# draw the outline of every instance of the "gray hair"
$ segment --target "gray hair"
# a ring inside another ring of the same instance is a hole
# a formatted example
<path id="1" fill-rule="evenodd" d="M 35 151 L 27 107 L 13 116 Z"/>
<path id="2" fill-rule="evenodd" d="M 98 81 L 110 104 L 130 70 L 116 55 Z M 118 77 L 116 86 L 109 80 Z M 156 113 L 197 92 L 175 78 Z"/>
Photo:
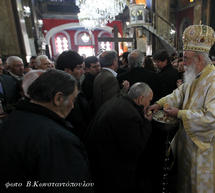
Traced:
<path id="1" fill-rule="evenodd" d="M 138 50 L 135 50 L 131 52 L 128 56 L 128 64 L 130 68 L 142 67 L 141 66 L 143 65 L 144 59 L 144 53 L 142 51 Z"/>
<path id="2" fill-rule="evenodd" d="M 43 70 L 32 70 L 30 71 L 24 75 L 22 83 L 22 88 L 25 96 L 28 97 L 30 96 L 27 94 L 29 86 L 43 73 L 46 71 Z"/>
<path id="3" fill-rule="evenodd" d="M 106 51 L 102 53 L 99 57 L 99 61 L 102 67 L 106 67 L 114 65 L 113 64 L 114 60 L 116 60 L 118 56 L 116 51 Z"/>
<path id="4" fill-rule="evenodd" d="M 138 83 L 133 84 L 129 90 L 128 95 L 131 99 L 137 99 L 138 97 L 143 95 L 144 96 L 148 96 L 152 90 L 151 89 L 146 83 L 140 82 L 136 82 Z"/>
<path id="5" fill-rule="evenodd" d="M 77 86 L 77 84 L 75 78 L 69 74 L 61 70 L 57 70 L 53 69 L 45 72 L 40 75 L 29 87 L 27 92 L 31 99 L 38 102 L 49 102 L 53 101 L 55 96 L 57 92 L 62 92 L 66 100 L 70 94 L 72 94 Z"/>
<path id="6" fill-rule="evenodd" d="M 208 53 L 200 53 L 198 54 L 202 55 L 205 61 L 205 65 L 206 65 L 212 62 L 210 58 L 209 57 Z"/>
<path id="7" fill-rule="evenodd" d="M 36 57 L 36 65 L 39 66 L 41 65 L 41 60 L 44 59 L 50 60 L 49 59 L 46 55 L 45 55 L 40 55 Z"/>
<path id="8" fill-rule="evenodd" d="M 10 67 L 14 65 L 15 63 L 13 62 L 18 62 L 16 61 L 23 63 L 23 61 L 20 57 L 16 56 L 9 56 L 6 61 L 7 65 Z"/>

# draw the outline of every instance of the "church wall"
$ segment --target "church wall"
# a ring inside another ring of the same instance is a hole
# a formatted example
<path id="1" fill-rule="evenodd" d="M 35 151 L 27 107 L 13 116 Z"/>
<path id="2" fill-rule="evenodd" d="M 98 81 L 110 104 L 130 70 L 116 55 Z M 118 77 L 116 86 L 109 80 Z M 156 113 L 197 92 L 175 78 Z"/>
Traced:
<path id="1" fill-rule="evenodd" d="M 115 27 L 113 26 L 116 25 L 120 34 L 121 34 L 122 37 L 123 35 L 123 30 L 122 32 L 123 27 L 122 29 L 122 25 L 121 21 L 112 21 L 111 23 L 107 23 L 106 25 L 111 27 Z"/>
<path id="2" fill-rule="evenodd" d="M 206 21 L 205 22 L 204 22 L 201 20 L 205 17 L 206 18 L 205 20 L 207 20 L 208 16 L 207 16 L 209 13 L 208 8 L 209 6 L 207 2 L 206 5 L 203 0 L 196 0 L 192 3 L 188 2 L 190 1 L 182 0 L 178 0 L 178 12 L 177 23 L 178 27 L 180 25 L 180 21 L 187 17 L 190 19 L 192 19 L 192 24 L 200 24 L 200 22 L 201 22 L 205 23 L 206 25 Z M 202 13 L 202 9 L 204 8 L 204 10 Z M 203 2 L 205 5 L 204 7 Z"/>
<path id="3" fill-rule="evenodd" d="M 96 45 L 95 49 L 95 53 L 98 53 L 98 40 L 99 39 L 95 38 L 95 45 Z M 102 30 L 97 30 L 99 31 L 95 31 L 93 32 L 95 37 L 99 37 L 98 36 L 101 31 Z"/>
<path id="4" fill-rule="evenodd" d="M 43 21 L 43 31 L 45 36 L 51 30 L 56 27 L 60 27 L 62 25 L 72 23 L 78 23 L 78 20 L 64 19 L 58 19 L 48 18 L 44 18 Z M 71 49 L 77 51 L 78 51 L 79 46 L 77 45 L 75 45 L 74 36 L 74 35 L 77 30 L 81 30 L 82 31 L 84 29 L 81 25 L 80 28 L 79 27 L 78 29 L 76 24 L 76 28 L 70 27 L 67 28 L 69 29 L 65 29 L 62 31 L 66 31 L 69 35 L 71 43 Z M 114 21 L 106 25 L 113 28 L 115 24 L 116 25 L 117 25 L 119 33 L 123 36 L 122 23 L 119 21 Z M 95 50 L 95 53 L 98 53 L 99 48 L 98 47 L 98 38 L 97 40 L 98 35 L 101 31 L 102 30 L 98 29 L 94 31 L 93 32 L 94 37 L 95 41 L 95 47 L 94 45 Z M 53 54 L 53 38 L 51 38 L 48 44 L 51 45 L 51 50 Z M 61 31 L 60 28 L 56 33 Z M 53 37 L 55 35 L 54 33 L 52 37 Z"/>
<path id="5" fill-rule="evenodd" d="M 183 19 L 184 21 L 184 18 L 188 18 L 192 23 L 193 25 L 194 16 L 194 12 L 193 7 L 191 7 L 184 10 L 180 11 L 177 12 L 177 14 L 176 27 L 179 32 L 181 22 L 182 22 Z"/>
<path id="6" fill-rule="evenodd" d="M 191 3 L 188 1 L 182 0 L 178 0 L 177 3 L 178 5 L 177 10 L 177 15 L 176 26 L 178 34 L 179 43 L 179 47 L 182 51 L 182 37 L 184 29 L 190 25 L 195 24 L 200 24 L 201 22 L 206 25 L 209 12 L 207 9 L 208 5 L 208 2 L 206 3 L 201 0 L 196 0 L 192 3 Z M 205 3 L 205 6 L 202 4 Z M 206 21 L 203 21 L 204 20 Z"/>
<path id="7" fill-rule="evenodd" d="M 209 9 L 210 8 L 209 22 L 210 26 L 212 26 L 215 30 L 215 21 L 214 17 L 215 9 L 215 1 L 213 0 L 211 0 L 210 5 Z"/>
<path id="8" fill-rule="evenodd" d="M 168 21 L 169 21 L 169 0 L 164 1 L 162 0 L 157 0 L 159 1 L 155 1 L 155 5 L 156 11 L 159 15 Z M 168 27 L 168 26 L 163 20 L 158 17 L 156 19 L 156 24 L 158 32 L 159 33 L 165 33 L 167 31 Z"/>
<path id="9" fill-rule="evenodd" d="M 191 3 L 190 4 L 189 0 L 177 0 L 177 3 L 178 7 L 177 7 L 179 10 L 184 8 L 190 5 Z"/>
<path id="10" fill-rule="evenodd" d="M 79 29 L 69 29 L 60 31 L 54 34 L 50 40 L 49 45 L 51 45 L 51 49 L 54 59 L 56 56 L 56 55 L 54 51 L 54 40 L 57 34 L 58 35 L 62 33 L 60 32 L 64 32 L 63 31 L 67 33 L 68 35 L 68 39 L 70 42 L 71 46 L 71 50 L 78 51 L 78 49 L 80 45 L 77 45 L 75 41 L 75 35 L 76 33 L 80 32 L 80 33 L 85 31 L 85 29 L 81 28 L 77 28 Z M 92 32 L 94 37 L 95 44 L 93 43 L 88 44 L 89 46 L 93 46 L 95 50 L 95 53 L 98 53 L 99 48 L 98 47 L 98 36 L 101 31 L 102 33 L 102 30 L 96 30 Z M 79 40 L 77 39 L 76 39 L 77 42 Z M 88 33 L 87 30 L 86 33 Z M 106 31 L 105 33 L 107 33 Z"/>
<path id="11" fill-rule="evenodd" d="M 206 17 L 205 21 L 206 19 L 205 23 L 208 25 L 212 24 L 211 23 L 210 20 L 211 22 L 211 9 L 213 6 L 214 1 L 210 0 L 207 0 L 205 5 L 206 9 Z M 203 8 L 204 10 L 204 7 Z"/>
<path id="12" fill-rule="evenodd" d="M 202 0 L 197 0 L 194 7 L 194 17 L 193 24 L 200 24 L 202 21 Z M 203 13 L 206 14 L 206 13 L 207 12 Z"/>
<path id="13" fill-rule="evenodd" d="M 43 30 L 47 30 L 48 31 L 53 28 L 57 26 L 69 23 L 77 23 L 78 21 L 78 20 L 62 19 L 44 18 L 43 21 Z"/>
<path id="14" fill-rule="evenodd" d="M 21 50 L 19 46 L 19 42 L 17 32 L 16 27 L 12 5 L 10 0 L 1 0 L 0 3 L 0 24 L 1 28 L 0 33 L 0 55 L 21 55 Z"/>
<path id="15" fill-rule="evenodd" d="M 170 0 L 164 0 L 166 1 L 160 0 L 156 0 L 155 3 L 155 9 L 156 13 L 166 20 L 166 21 L 170 21 L 169 17 L 170 15 Z M 165 39 L 168 40 L 170 35 L 170 26 L 164 21 L 160 18 L 161 17 L 156 16 L 156 27 L 157 33 Z M 157 48 L 160 48 L 159 43 L 159 41 L 157 41 Z"/>
<path id="16" fill-rule="evenodd" d="M 194 16 L 194 8 L 192 7 L 190 7 L 188 8 L 177 12 L 177 19 L 176 26 L 178 34 L 177 33 L 179 42 L 179 48 L 182 49 L 182 37 L 183 31 L 184 31 L 187 26 L 188 28 L 188 26 L 193 24 Z"/>
<path id="17" fill-rule="evenodd" d="M 74 40 L 74 36 L 76 31 L 72 30 L 66 30 L 66 31 L 70 36 L 71 46 L 72 50 L 77 50 L 77 46 L 75 44 Z"/>

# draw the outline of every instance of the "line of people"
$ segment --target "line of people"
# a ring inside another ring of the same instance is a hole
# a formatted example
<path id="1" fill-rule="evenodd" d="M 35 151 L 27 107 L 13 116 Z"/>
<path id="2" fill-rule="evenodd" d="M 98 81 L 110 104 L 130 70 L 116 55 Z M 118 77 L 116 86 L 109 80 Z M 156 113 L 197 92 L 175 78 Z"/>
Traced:
<path id="1" fill-rule="evenodd" d="M 137 50 L 135 50 L 128 55 L 128 65 L 130 70 L 120 74 L 117 77 L 118 61 L 118 57 L 116 51 L 106 51 L 99 56 L 99 60 L 94 56 L 86 58 L 85 62 L 79 54 L 73 51 L 64 51 L 57 59 L 56 64 L 56 68 L 64 72 L 73 76 L 77 82 L 77 85 L 79 92 L 74 103 L 74 108 L 64 118 L 73 126 L 68 129 L 81 139 L 85 143 L 87 137 L 86 134 L 89 124 L 98 110 L 104 103 L 112 98 L 117 97 L 120 95 L 127 95 L 128 88 L 136 82 L 147 82 L 153 89 L 154 93 L 159 93 L 156 91 L 157 87 L 157 77 L 155 73 L 148 71 L 143 68 L 143 64 L 144 54 Z M 23 68 L 23 64 L 20 58 L 16 57 L 11 57 L 16 59 L 14 61 L 14 66 L 19 66 L 20 77 L 19 81 L 23 79 L 22 87 L 23 87 L 25 98 L 27 98 L 31 101 L 32 99 L 27 90 L 31 82 L 45 72 L 44 70 L 50 67 L 48 64 L 48 58 L 45 56 L 40 56 L 35 59 L 41 61 L 37 68 L 44 69 L 40 71 L 36 70 L 31 71 L 24 76 L 24 78 L 21 76 Z M 141 95 L 147 85 L 140 90 L 136 86 L 128 92 L 133 93 L 132 103 L 138 111 L 137 112 L 141 116 L 140 121 L 144 117 L 141 113 L 143 102 L 147 99 Z M 138 80 L 132 80 L 132 77 L 137 78 L 137 75 L 133 74 L 133 70 L 140 74 Z M 144 146 L 151 132 L 148 128 L 149 131 L 145 140 L 142 142 Z M 134 185 L 133 181 L 131 186 L 128 182 L 128 189 L 131 190 Z M 149 105 L 149 101 L 152 100 L 152 92 L 147 102 L 147 106 Z M 130 79 L 128 76 L 121 81 L 121 77 L 132 74 Z M 84 68 L 83 61 L 85 66 L 86 72 L 83 79 Z M 119 117 L 125 118 L 125 115 L 119 114 Z M 136 167 L 138 159 L 132 167 Z M 22 103 L 18 105 L 17 110 L 19 106 L 26 105 Z M 139 133 L 141 131 L 143 124 L 141 124 Z M 126 188 L 122 181 L 122 187 Z M 124 100 L 124 98 L 120 98 L 119 101 Z M 143 70 L 145 74 L 141 74 L 142 70 Z M 140 136 L 135 136 L 141 140 Z M 112 186 L 109 187 L 114 187 L 114 181 Z M 139 153 L 140 155 L 144 148 Z M 147 79 L 146 74 L 149 75 Z M 28 77 L 33 80 L 30 81 Z M 13 72 L 18 75 L 14 70 Z M 152 81 L 155 84 L 151 84 Z M 132 126 L 133 122 L 130 123 Z M 117 113 L 115 117 L 117 117 Z M 124 124 L 123 120 L 122 124 Z M 133 141 L 135 137 L 134 135 Z"/>
<path id="2" fill-rule="evenodd" d="M 105 193 L 148 192 L 205 192 L 213 192 L 213 164 L 214 146 L 213 138 L 214 106 L 213 97 L 214 67 L 208 56 L 208 52 L 214 40 L 214 31 L 210 27 L 202 25 L 195 25 L 187 28 L 184 33 L 184 61 L 178 65 L 178 69 L 174 68 L 166 51 L 158 51 L 152 56 L 158 70 L 149 64 L 150 58 L 144 61 L 144 53 L 138 50 L 122 55 L 122 69 L 118 69 L 118 57 L 116 51 L 105 51 L 97 57 L 93 56 L 84 58 L 74 51 L 65 51 L 59 55 L 56 61 L 55 69 L 52 70 L 47 57 L 39 56 L 35 59 L 40 61 L 41 70 L 30 71 L 22 78 L 23 68 L 23 61 L 17 57 L 9 57 L 7 61 L 8 67 L 8 74 L 20 82 L 22 80 L 23 94 L 22 99 L 8 113 L 0 128 L 0 178 L 2 190 L 14 192 L 26 190 L 26 182 L 47 184 L 52 183 L 49 187 L 44 188 L 31 186 L 28 191 L 37 192 L 57 191 L 64 192 L 101 192 Z M 171 126 L 151 120 L 152 116 L 158 109 L 162 109 L 167 103 L 169 107 L 163 109 L 168 116 L 177 117 L 180 125 Z M 167 152 L 172 152 L 179 168 L 176 173 L 177 181 L 166 180 L 165 168 Z M 172 151 L 167 151 L 167 145 L 177 132 L 172 144 Z M 3 91 L 2 95 L 9 101 L 5 93 L 4 81 L 1 81 Z M 61 183 L 60 187 L 55 187 L 55 183 Z M 76 187 L 72 187 L 72 183 L 77 183 Z M 208 187 L 207 179 L 211 179 Z M 20 187 L 16 187 L 16 183 L 20 183 Z M 156 104 L 150 106 L 151 102 Z M 84 186 L 87 182 L 88 188 Z"/>
<path id="3" fill-rule="evenodd" d="M 134 142 L 138 144 L 137 140 L 143 140 L 139 142 L 142 146 L 142 148 L 136 152 L 134 150 L 132 157 L 137 161 L 133 162 L 132 159 L 130 164 L 132 167 L 134 177 L 138 174 L 140 178 L 137 183 L 145 188 L 141 182 L 143 182 L 143 176 L 137 170 L 137 165 L 141 165 L 140 163 L 139 156 L 143 154 L 144 147 L 148 140 L 152 130 L 148 125 L 145 132 L 141 134 L 146 124 L 149 124 L 144 117 L 144 113 L 153 97 L 152 98 L 153 93 L 158 94 L 157 87 L 158 79 L 157 74 L 144 69 L 143 66 L 144 55 L 141 51 L 135 50 L 128 55 L 128 64 L 129 70 L 119 74 L 118 77 L 116 72 L 118 68 L 118 57 L 116 51 L 107 51 L 101 54 L 98 58 L 94 56 L 86 58 L 84 62 L 83 58 L 79 54 L 73 51 L 64 51 L 57 59 L 56 64 L 56 68 L 66 73 L 71 75 L 75 78 L 79 92 L 73 101 L 75 107 L 63 117 L 73 126 L 66 128 L 74 134 L 86 144 L 89 140 L 88 138 L 91 134 L 89 127 L 90 123 L 98 124 L 98 119 L 93 117 L 99 109 L 103 109 L 105 117 L 107 111 L 106 107 L 100 107 L 106 102 L 113 98 L 117 101 L 116 104 L 120 101 L 126 101 L 130 103 L 131 107 L 125 107 L 125 110 L 121 109 L 117 111 L 118 105 L 114 108 L 114 105 L 110 105 L 113 107 L 113 112 L 116 111 L 114 118 L 119 117 L 119 120 L 114 120 L 112 124 L 122 129 L 127 126 L 127 132 L 125 136 L 125 140 L 130 139 L 130 143 Z M 43 70 L 34 70 L 27 73 L 23 78 L 22 86 L 24 91 L 25 101 L 27 98 L 27 106 L 32 103 L 32 96 L 28 94 L 28 88 L 34 80 L 38 78 L 42 74 L 46 74 L 44 67 Z M 135 178 L 131 178 L 131 182 L 125 183 L 121 180 L 117 183 L 113 181 L 110 189 L 106 188 L 106 190 L 110 190 L 119 185 L 126 191 L 127 187 L 130 192 L 134 187 L 137 190 Z M 135 124 L 139 125 L 139 131 L 131 138 L 129 132 L 133 133 L 132 127 L 136 128 Z M 49 63 L 47 57 L 41 56 L 42 61 L 41 63 L 48 67 L 45 63 Z M 132 120 L 136 116 L 142 123 L 140 125 Z M 99 187 L 97 191 L 105 191 L 101 185 L 95 186 L 95 188 Z M 143 83 L 139 83 L 135 86 L 135 82 L 146 82 L 152 87 L 150 88 Z M 132 109 L 137 114 L 130 118 L 129 117 Z M 46 108 L 50 109 L 56 113 L 56 109 L 48 105 Z M 21 101 L 17 107 L 17 109 L 26 104 Z M 50 83 L 47 78 L 47 83 L 54 85 L 59 81 Z M 89 156 L 93 159 L 90 159 L 90 164 L 94 160 L 90 154 Z M 93 178 L 97 184 L 96 176 L 93 175 Z M 41 105 L 37 100 L 33 102 L 34 103 Z M 48 102 L 50 102 L 55 99 L 50 98 Z M 127 115 L 122 113 L 121 111 L 125 111 Z M 147 190 L 151 189 L 149 184 Z M 163 62 L 167 64 L 167 59 Z M 20 66 L 22 66 L 22 62 L 20 60 Z M 86 73 L 84 75 L 84 69 L 86 69 Z M 41 94 L 46 91 L 41 90 Z M 24 109 L 24 111 L 28 111 L 30 109 Z M 106 121 L 105 126 L 110 121 Z M 86 147 L 91 147 L 89 143 Z M 127 147 L 123 147 L 125 152 Z M 95 170 L 91 172 L 95 175 Z M 62 111 L 66 108 L 64 105 Z M 162 51 L 160 55 L 164 55 Z M 119 163 L 116 167 L 120 167 Z M 138 156 L 135 158 L 135 153 Z M 144 89 L 148 90 L 146 93 Z M 116 125 L 118 121 L 119 126 Z M 124 120 L 130 120 L 127 122 Z M 143 105 L 145 109 L 142 108 Z"/>

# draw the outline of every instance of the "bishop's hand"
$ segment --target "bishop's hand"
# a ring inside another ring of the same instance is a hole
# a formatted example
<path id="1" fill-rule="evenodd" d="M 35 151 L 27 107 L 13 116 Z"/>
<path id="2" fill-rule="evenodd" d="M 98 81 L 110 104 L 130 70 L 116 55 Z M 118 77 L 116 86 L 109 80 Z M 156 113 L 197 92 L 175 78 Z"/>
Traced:
<path id="1" fill-rule="evenodd" d="M 153 113 L 157 112 L 158 110 L 162 108 L 159 104 L 156 103 L 152 105 L 147 109 L 147 112 L 151 111 Z"/>
<path id="2" fill-rule="evenodd" d="M 174 107 L 167 107 L 169 108 L 165 108 L 163 109 L 165 113 L 169 116 L 173 117 L 177 117 L 179 109 Z"/>

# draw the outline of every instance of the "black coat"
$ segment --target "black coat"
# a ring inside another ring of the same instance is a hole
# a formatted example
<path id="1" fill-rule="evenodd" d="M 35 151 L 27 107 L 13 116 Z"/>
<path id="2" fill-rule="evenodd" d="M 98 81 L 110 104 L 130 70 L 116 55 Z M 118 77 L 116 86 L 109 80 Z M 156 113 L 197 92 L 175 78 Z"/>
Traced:
<path id="1" fill-rule="evenodd" d="M 9 115 L 8 119 L 4 122 L 0 131 L 0 173 L 1 191 L 5 190 L 4 184 L 7 182 L 17 182 L 22 183 L 22 188 L 8 188 L 7 190 L 14 192 L 26 190 L 27 181 L 30 181 L 34 186 L 34 181 L 38 181 L 42 183 L 47 182 L 66 182 L 89 182 L 90 178 L 88 168 L 88 162 L 84 147 L 76 136 L 66 130 L 69 126 L 65 121 L 56 114 L 42 106 L 26 102 L 22 103 L 24 104 L 18 106 L 16 110 Z M 88 192 L 89 189 L 85 188 L 61 188 L 57 187 L 53 188 L 43 188 L 35 187 L 31 189 L 27 188 L 29 191 L 42 192 Z"/>
<path id="2" fill-rule="evenodd" d="M 129 81 L 131 87 L 134 83 L 139 82 L 144 82 L 148 84 L 152 90 L 154 94 L 153 101 L 157 99 L 158 91 L 158 86 L 157 88 L 158 81 L 158 77 L 156 73 L 150 71 L 145 69 L 142 67 L 136 67 L 138 68 L 133 68 L 129 71 L 125 73 L 121 74 L 117 77 L 118 80 L 120 85 L 122 85 L 122 82 L 125 80 Z"/>
<path id="3" fill-rule="evenodd" d="M 85 96 L 83 92 L 81 91 L 76 98 L 75 102 L 74 103 L 74 107 L 69 114 L 66 119 L 66 120 L 72 124 L 73 128 L 72 127 L 72 132 L 81 139 L 85 133 L 89 123 L 91 120 L 92 116 L 91 107 Z"/>
<path id="4" fill-rule="evenodd" d="M 166 151 L 168 151 L 169 145 L 168 145 L 171 140 L 171 136 L 173 135 L 176 130 L 175 128 L 168 129 L 172 125 L 168 125 L 154 121 L 152 121 L 152 133 L 149 140 L 147 147 L 147 151 L 146 153 L 151 159 L 152 160 L 147 160 L 147 165 L 148 165 L 151 172 L 148 177 L 153 177 L 153 185 L 154 185 L 151 191 L 154 192 L 162 192 L 162 188 L 167 185 L 162 186 L 164 177 L 163 176 L 164 172 L 165 158 Z M 173 68 L 171 64 L 169 64 L 163 68 L 158 74 L 158 80 L 159 80 L 157 85 L 158 91 L 158 99 L 159 99 L 173 92 L 173 90 L 177 88 L 178 72 L 175 68 Z M 157 173 L 156 175 L 154 174 Z"/>
<path id="5" fill-rule="evenodd" d="M 95 77 L 95 76 L 89 73 L 87 73 L 86 72 L 85 77 L 81 85 L 81 89 L 84 94 L 85 94 L 86 98 L 89 102 L 91 102 L 93 98 L 93 84 Z"/>
<path id="6" fill-rule="evenodd" d="M 4 109 L 6 112 L 10 112 L 14 107 L 15 109 L 15 105 L 21 97 L 20 83 L 13 77 L 5 74 L 1 74 L 3 75 L 0 75 L 0 81 L 2 85 L 3 91 L 3 93 L 0 93 L 0 100 L 2 101 L 4 108 Z"/>
<path id="7" fill-rule="evenodd" d="M 95 179 L 95 188 L 97 193 L 121 193 L 130 192 L 134 193 L 138 191 L 138 184 L 142 179 L 145 173 L 142 173 L 142 176 L 138 176 L 138 166 L 140 162 L 140 158 L 143 153 L 147 141 L 150 135 L 151 129 L 150 123 L 146 120 L 142 114 L 142 109 L 133 102 L 130 98 L 125 96 L 121 97 L 115 97 L 104 104 L 100 109 L 90 127 L 85 140 L 92 169 L 92 173 Z"/>
<path id="8" fill-rule="evenodd" d="M 178 72 L 177 69 L 173 68 L 174 67 L 170 64 L 169 64 L 163 68 L 158 74 L 158 77 L 159 81 L 157 87 L 159 88 L 159 92 L 158 99 L 159 99 L 169 94 L 174 90 L 177 88 L 177 81 L 179 78 Z"/>

